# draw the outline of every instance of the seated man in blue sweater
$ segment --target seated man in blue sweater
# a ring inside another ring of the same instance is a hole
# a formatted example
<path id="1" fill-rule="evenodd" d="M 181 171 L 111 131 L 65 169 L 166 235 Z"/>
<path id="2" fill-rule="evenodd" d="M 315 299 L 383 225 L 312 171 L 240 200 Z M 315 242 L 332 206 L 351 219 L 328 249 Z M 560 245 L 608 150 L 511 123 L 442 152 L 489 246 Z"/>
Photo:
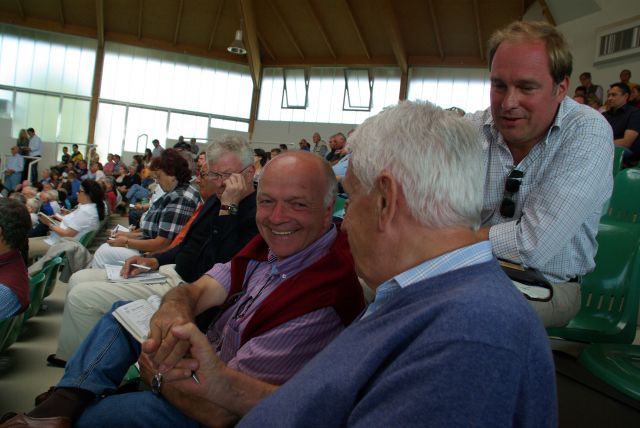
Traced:
<path id="1" fill-rule="evenodd" d="M 557 422 L 554 368 L 547 338 L 538 316 L 500 268 L 491 252 L 490 242 L 478 238 L 483 194 L 482 148 L 472 126 L 459 117 L 429 104 L 404 102 L 366 120 L 350 137 L 351 161 L 344 183 L 350 199 L 344 224 L 358 273 L 377 294 L 368 310 L 291 379 L 247 414 L 238 425 L 246 427 L 381 426 L 555 426 Z M 191 358 L 173 376 L 175 387 L 222 405 L 232 381 L 194 325 L 184 325 L 173 333 L 191 342 Z M 183 379 L 185 367 L 194 368 L 202 384 Z"/>

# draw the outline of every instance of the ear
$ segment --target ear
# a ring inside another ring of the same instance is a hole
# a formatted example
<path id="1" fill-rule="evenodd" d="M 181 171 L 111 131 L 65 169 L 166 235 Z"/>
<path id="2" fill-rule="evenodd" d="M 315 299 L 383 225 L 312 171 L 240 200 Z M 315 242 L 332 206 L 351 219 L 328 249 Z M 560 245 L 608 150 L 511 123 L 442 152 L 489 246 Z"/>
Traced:
<path id="1" fill-rule="evenodd" d="M 567 94 L 568 93 L 569 83 L 569 78 L 565 76 L 565 77 L 561 82 L 557 84 L 556 89 L 556 94 L 559 100 L 562 101 Z"/>
<path id="2" fill-rule="evenodd" d="M 382 231 L 387 230 L 391 225 L 392 221 L 396 215 L 398 207 L 398 203 L 399 189 L 397 181 L 387 171 L 383 171 L 377 178 L 374 186 L 376 194 L 376 209 L 378 228 Z"/>

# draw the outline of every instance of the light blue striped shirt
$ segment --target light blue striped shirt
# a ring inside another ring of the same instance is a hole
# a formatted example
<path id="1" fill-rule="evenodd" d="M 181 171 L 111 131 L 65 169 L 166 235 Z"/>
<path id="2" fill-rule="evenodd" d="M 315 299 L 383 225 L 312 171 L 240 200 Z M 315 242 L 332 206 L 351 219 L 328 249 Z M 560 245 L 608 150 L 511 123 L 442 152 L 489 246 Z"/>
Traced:
<path id="1" fill-rule="evenodd" d="M 483 241 L 472 245 L 460 248 L 424 262 L 406 271 L 399 274 L 380 285 L 376 290 L 375 300 L 370 304 L 361 319 L 365 318 L 373 313 L 382 305 L 401 289 L 424 280 L 438 276 L 451 271 L 487 262 L 493 259 L 490 242 L 488 241 Z"/>
<path id="2" fill-rule="evenodd" d="M 611 127 L 600 113 L 567 97 L 561 103 L 553 123 L 544 138 L 536 144 L 518 165 L 513 165 L 513 157 L 501 134 L 497 130 L 489 109 L 466 116 L 481 130 L 486 170 L 482 216 L 482 226 L 490 226 L 490 239 L 495 256 L 539 270 L 552 283 L 564 282 L 593 270 L 597 244 L 595 239 L 603 206 L 610 196 L 613 184 L 612 169 L 614 147 Z M 515 214 L 512 219 L 500 215 L 500 208 L 505 192 L 505 179 L 514 168 L 525 172 L 519 191 L 512 196 L 515 203 Z"/>

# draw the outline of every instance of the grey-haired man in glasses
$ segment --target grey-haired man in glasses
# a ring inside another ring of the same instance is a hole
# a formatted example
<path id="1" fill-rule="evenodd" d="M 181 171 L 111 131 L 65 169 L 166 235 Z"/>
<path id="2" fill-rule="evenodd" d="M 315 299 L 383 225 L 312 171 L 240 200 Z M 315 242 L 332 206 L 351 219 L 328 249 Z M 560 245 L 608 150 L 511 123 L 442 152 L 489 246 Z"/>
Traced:
<path id="1" fill-rule="evenodd" d="M 611 195 L 613 145 L 612 132 L 603 116 L 566 96 L 572 67 L 572 58 L 565 40 L 557 30 L 546 23 L 515 22 L 493 34 L 489 42 L 491 91 L 491 108 L 468 116 L 480 129 L 485 153 L 486 171 L 481 236 L 491 241 L 493 252 L 497 258 L 508 260 L 539 271 L 553 286 L 551 301 L 530 301 L 546 327 L 565 326 L 580 309 L 580 277 L 594 269 L 594 258 L 597 248 L 595 239 L 603 205 Z"/>

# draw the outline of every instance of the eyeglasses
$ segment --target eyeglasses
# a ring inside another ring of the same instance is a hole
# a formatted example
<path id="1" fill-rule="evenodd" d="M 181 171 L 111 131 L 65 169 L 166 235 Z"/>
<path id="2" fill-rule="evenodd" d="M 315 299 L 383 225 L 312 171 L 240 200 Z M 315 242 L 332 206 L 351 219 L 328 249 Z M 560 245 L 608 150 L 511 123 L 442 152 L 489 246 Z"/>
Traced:
<path id="1" fill-rule="evenodd" d="M 510 218 L 514 217 L 516 205 L 513 196 L 518 192 L 521 185 L 524 174 L 525 172 L 513 169 L 507 178 L 505 184 L 504 196 L 500 208 L 500 213 L 503 217 Z"/>
<path id="2" fill-rule="evenodd" d="M 223 179 L 223 181 L 228 179 L 231 175 L 232 175 L 236 173 L 226 173 L 210 172 L 206 172 L 201 169 L 200 174 L 201 177 L 207 177 L 213 180 L 218 180 Z M 241 170 L 238 174 L 242 174 L 252 165 L 248 165 L 248 166 Z"/>

